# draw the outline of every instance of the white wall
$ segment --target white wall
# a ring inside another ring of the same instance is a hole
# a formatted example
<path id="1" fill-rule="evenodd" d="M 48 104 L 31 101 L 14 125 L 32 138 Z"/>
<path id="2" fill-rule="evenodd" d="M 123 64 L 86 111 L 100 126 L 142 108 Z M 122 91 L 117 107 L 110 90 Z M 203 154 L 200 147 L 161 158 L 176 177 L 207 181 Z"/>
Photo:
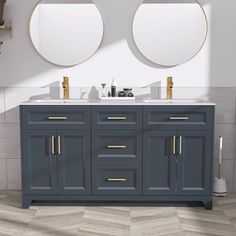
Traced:
<path id="1" fill-rule="evenodd" d="M 132 21 L 135 11 L 142 0 L 122 0 L 118 1 L 102 0 L 94 0 L 102 13 L 105 26 L 105 30 L 104 39 L 100 49 L 89 61 L 71 68 L 63 68 L 57 67 L 43 60 L 34 49 L 30 41 L 28 30 L 29 20 L 34 7 L 37 2 L 36 0 L 24 0 L 20 1 L 12 0 L 8 0 L 5 14 L 7 19 L 12 16 L 14 31 L 14 38 L 10 40 L 9 35 L 4 32 L 0 32 L 0 36 L 4 41 L 3 52 L 0 58 L 0 86 L 41 86 L 57 80 L 61 80 L 63 75 L 70 76 L 72 85 L 77 86 L 88 86 L 95 85 L 100 86 L 101 80 L 110 83 L 113 74 L 117 77 L 119 85 L 141 86 L 156 81 L 164 81 L 169 74 L 175 77 L 175 86 L 193 86 L 204 87 L 215 84 L 210 83 L 210 65 L 209 61 L 210 55 L 210 51 L 211 31 L 209 34 L 207 42 L 201 52 L 191 61 L 183 65 L 174 68 L 164 69 L 152 64 L 142 57 L 134 45 L 131 32 Z M 204 7 L 211 23 L 211 5 L 205 2 Z"/>

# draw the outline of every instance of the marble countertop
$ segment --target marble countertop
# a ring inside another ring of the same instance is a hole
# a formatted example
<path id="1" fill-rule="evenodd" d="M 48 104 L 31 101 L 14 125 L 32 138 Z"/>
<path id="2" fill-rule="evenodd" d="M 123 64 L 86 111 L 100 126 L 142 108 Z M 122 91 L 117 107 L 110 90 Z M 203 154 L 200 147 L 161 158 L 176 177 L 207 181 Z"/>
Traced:
<path id="1" fill-rule="evenodd" d="M 118 101 L 118 100 L 112 101 L 108 101 L 108 100 L 104 101 L 100 100 L 89 100 L 83 99 L 85 100 L 75 99 L 66 100 L 60 99 L 54 99 L 56 100 L 50 99 L 44 100 L 30 100 L 22 103 L 19 105 L 115 105 L 113 106 L 120 105 L 171 105 L 192 105 L 211 106 L 215 106 L 215 103 L 208 101 L 203 101 L 191 99 L 178 99 L 170 101 L 171 100 L 153 100 L 149 99 L 143 100 L 122 100 Z"/>

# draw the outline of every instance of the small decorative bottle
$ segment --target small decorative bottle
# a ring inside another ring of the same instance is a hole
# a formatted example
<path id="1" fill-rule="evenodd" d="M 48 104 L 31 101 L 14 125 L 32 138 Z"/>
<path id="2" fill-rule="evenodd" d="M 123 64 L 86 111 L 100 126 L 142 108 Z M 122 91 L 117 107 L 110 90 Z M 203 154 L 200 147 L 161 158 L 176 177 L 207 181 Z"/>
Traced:
<path id="1" fill-rule="evenodd" d="M 112 81 L 111 88 L 111 97 L 116 97 L 116 92 L 117 84 L 115 80 L 115 78 L 114 76 Z"/>

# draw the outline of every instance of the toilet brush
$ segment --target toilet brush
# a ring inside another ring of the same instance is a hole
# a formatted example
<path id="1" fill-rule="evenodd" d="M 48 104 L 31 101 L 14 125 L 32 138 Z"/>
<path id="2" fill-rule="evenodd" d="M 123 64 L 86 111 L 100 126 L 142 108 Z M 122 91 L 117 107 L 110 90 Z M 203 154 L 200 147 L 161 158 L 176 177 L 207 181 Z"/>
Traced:
<path id="1" fill-rule="evenodd" d="M 218 169 L 218 176 L 214 178 L 213 191 L 214 196 L 222 196 L 222 197 L 227 195 L 227 191 L 226 180 L 225 178 L 221 176 L 222 164 L 222 159 L 223 141 L 223 137 L 220 136 L 219 139 L 219 152 Z"/>

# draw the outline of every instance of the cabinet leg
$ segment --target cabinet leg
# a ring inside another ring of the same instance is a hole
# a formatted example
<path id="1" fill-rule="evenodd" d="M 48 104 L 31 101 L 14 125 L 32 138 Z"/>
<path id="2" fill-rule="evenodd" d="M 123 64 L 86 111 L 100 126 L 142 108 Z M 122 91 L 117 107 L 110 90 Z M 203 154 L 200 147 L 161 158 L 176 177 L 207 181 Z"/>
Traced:
<path id="1" fill-rule="evenodd" d="M 204 206 L 206 210 L 212 210 L 213 208 L 213 201 L 211 200 L 205 200 L 207 201 L 203 201 Z"/>
<path id="2" fill-rule="evenodd" d="M 29 208 L 31 204 L 31 200 L 27 199 L 26 199 L 22 197 L 22 208 L 24 209 L 28 209 Z"/>

